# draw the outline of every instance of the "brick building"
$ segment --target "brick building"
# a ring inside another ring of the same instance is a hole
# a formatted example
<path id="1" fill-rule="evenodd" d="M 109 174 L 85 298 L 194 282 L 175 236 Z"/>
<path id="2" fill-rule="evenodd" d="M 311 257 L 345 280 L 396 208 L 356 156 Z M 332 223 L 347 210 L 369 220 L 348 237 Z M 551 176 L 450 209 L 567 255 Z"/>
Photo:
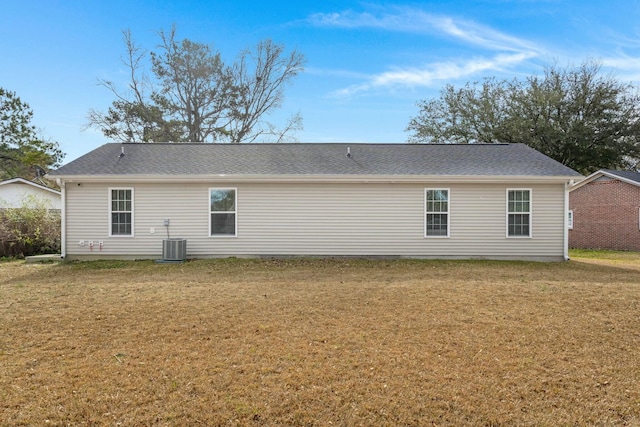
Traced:
<path id="1" fill-rule="evenodd" d="M 635 172 L 608 170 L 601 170 L 590 175 L 571 188 L 569 194 L 569 206 L 570 212 L 569 229 L 569 248 L 624 250 L 640 251 L 640 173 Z"/>

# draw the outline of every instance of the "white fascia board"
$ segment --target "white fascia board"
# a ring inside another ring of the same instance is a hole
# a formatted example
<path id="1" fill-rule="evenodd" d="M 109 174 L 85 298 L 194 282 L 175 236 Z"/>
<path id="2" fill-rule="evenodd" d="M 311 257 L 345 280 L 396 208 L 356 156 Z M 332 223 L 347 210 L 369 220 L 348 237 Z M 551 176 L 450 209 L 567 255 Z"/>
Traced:
<path id="1" fill-rule="evenodd" d="M 604 171 L 597 171 L 593 173 L 585 177 L 585 178 L 570 186 L 569 191 L 570 192 L 575 190 L 590 182 L 599 177 L 604 175 Z"/>
<path id="2" fill-rule="evenodd" d="M 570 187 L 569 192 L 573 191 L 603 176 L 605 176 L 612 179 L 617 180 L 636 186 L 640 186 L 638 182 L 618 175 L 614 173 L 607 172 L 602 170 L 600 170 L 593 173 L 586 177 L 582 180 Z"/>
<path id="3" fill-rule="evenodd" d="M 422 183 L 426 182 L 433 183 L 473 183 L 546 184 L 552 184 L 567 183 L 576 177 L 566 176 L 506 176 L 438 175 L 237 175 L 216 174 L 212 175 L 83 175 L 55 176 L 63 182 L 108 182 L 113 183 L 124 182 L 129 183 L 138 182 L 142 183 L 165 182 L 230 182 L 239 183 L 246 182 L 275 183 Z"/>
<path id="4" fill-rule="evenodd" d="M 36 183 L 31 181 L 26 180 L 22 178 L 14 178 L 4 181 L 0 182 L 0 186 L 4 185 L 13 184 L 23 184 L 27 185 L 44 190 L 48 191 L 57 195 L 61 195 L 61 192 L 56 190 Z"/>

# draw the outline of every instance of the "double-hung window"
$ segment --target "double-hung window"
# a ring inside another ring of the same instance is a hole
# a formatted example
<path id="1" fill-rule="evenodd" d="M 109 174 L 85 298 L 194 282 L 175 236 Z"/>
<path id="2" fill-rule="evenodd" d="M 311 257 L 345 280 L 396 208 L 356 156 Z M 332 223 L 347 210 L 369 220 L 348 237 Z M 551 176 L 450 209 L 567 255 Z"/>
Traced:
<path id="1" fill-rule="evenodd" d="M 425 237 L 449 237 L 449 189 L 425 189 Z"/>
<path id="2" fill-rule="evenodd" d="M 210 188 L 210 236 L 236 237 L 237 233 L 237 209 L 236 200 L 237 190 L 234 188 Z"/>
<path id="3" fill-rule="evenodd" d="M 132 188 L 110 188 L 109 191 L 110 196 L 109 231 L 109 236 L 133 236 L 133 208 L 134 210 L 133 196 L 134 192 Z"/>
<path id="4" fill-rule="evenodd" d="M 532 202 L 530 189 L 507 189 L 507 237 L 531 237 L 532 212 L 531 207 Z"/>

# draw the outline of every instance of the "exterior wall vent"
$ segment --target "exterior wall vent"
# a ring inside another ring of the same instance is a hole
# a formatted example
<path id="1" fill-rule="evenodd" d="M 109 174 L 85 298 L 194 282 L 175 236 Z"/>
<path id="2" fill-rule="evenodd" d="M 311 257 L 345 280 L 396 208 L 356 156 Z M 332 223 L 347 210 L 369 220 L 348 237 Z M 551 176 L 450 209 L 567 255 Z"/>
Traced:
<path id="1" fill-rule="evenodd" d="M 182 261 L 186 260 L 186 239 L 174 238 L 168 239 L 163 239 L 163 248 L 162 255 L 164 261 Z"/>

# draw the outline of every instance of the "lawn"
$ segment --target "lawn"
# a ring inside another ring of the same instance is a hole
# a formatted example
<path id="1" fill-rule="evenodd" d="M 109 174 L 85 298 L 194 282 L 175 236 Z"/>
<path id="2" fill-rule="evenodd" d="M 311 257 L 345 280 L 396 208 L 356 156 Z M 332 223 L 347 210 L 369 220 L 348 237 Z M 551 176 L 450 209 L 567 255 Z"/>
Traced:
<path id="1" fill-rule="evenodd" d="M 103 426 L 261 425 L 320 426 L 461 426 L 541 426 L 640 425 L 640 254 L 599 255 L 573 252 L 571 261 L 563 263 L 326 259 L 202 260 L 170 265 L 147 262 L 96 262 L 38 265 L 10 262 L 0 262 L 0 425 Z"/>

